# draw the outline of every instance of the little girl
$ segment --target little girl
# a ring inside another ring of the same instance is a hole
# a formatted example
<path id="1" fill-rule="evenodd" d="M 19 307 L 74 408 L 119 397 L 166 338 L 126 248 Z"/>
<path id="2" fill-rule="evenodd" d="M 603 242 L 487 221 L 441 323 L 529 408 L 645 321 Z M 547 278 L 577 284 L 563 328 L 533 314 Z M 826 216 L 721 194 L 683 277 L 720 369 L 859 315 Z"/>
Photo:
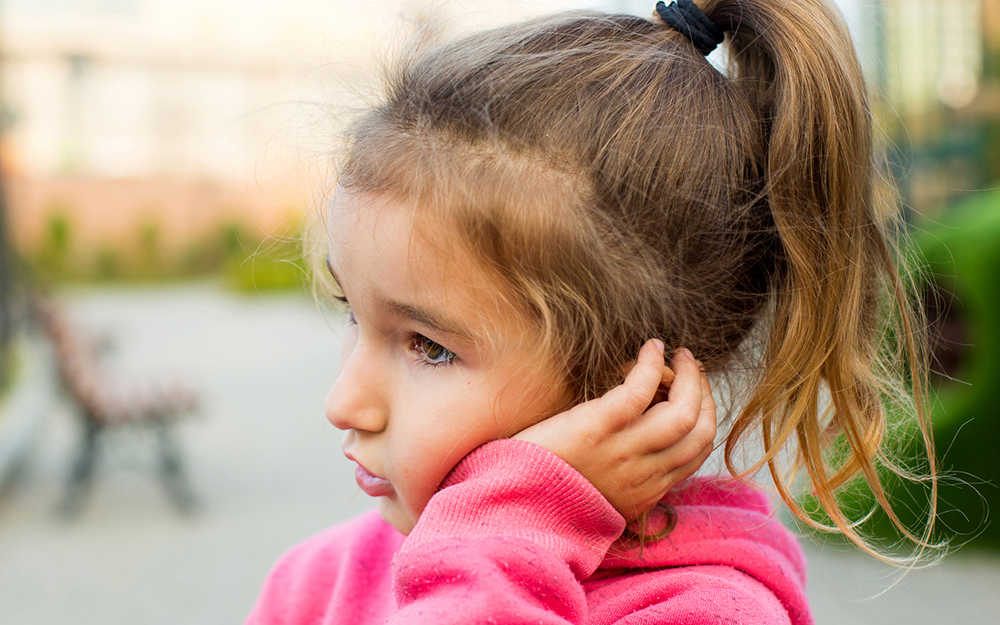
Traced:
<path id="1" fill-rule="evenodd" d="M 728 420 L 723 456 L 729 472 L 742 479 L 767 466 L 780 498 L 804 521 L 816 525 L 790 490 L 800 472 L 832 527 L 869 550 L 834 493 L 860 473 L 893 520 L 877 471 L 889 414 L 913 416 L 934 465 L 923 405 L 921 340 L 890 242 L 892 209 L 880 203 L 865 85 L 844 22 L 824 0 L 683 0 L 657 6 L 653 19 L 576 12 L 484 32 L 449 45 L 410 53 L 390 77 L 384 99 L 355 125 L 329 213 L 329 270 L 349 311 L 340 369 L 324 409 L 330 422 L 345 432 L 343 447 L 362 490 L 378 500 L 379 509 L 331 529 L 290 550 L 270 575 L 248 623 L 810 623 L 803 554 L 758 489 L 733 477 L 689 478 L 713 449 L 716 407 L 700 368 L 728 379 L 735 411 Z M 728 43 L 729 70 L 718 71 L 704 56 L 721 43 Z"/>

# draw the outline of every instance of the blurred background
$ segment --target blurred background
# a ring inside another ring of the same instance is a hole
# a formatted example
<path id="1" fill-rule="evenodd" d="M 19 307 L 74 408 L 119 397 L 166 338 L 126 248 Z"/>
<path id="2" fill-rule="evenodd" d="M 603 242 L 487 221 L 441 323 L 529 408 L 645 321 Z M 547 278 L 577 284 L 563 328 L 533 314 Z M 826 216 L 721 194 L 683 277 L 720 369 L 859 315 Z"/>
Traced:
<path id="1" fill-rule="evenodd" d="M 294 542 L 370 507 L 340 453 L 339 435 L 322 417 L 322 403 L 337 366 L 339 317 L 316 304 L 309 293 L 302 240 L 330 188 L 329 164 L 343 120 L 364 103 L 372 72 L 400 40 L 426 27 L 445 36 L 565 8 L 592 8 L 650 15 L 654 2 L 619 1 L 365 2 L 330 0 L 0 0 L 0 623 L 240 623 L 273 562 Z M 935 333 L 934 421 L 942 467 L 954 477 L 942 489 L 941 531 L 966 545 L 937 568 L 912 572 L 900 581 L 893 571 L 830 539 L 809 539 L 810 593 L 818 623 L 1000 623 L 1000 530 L 987 517 L 991 502 L 1000 507 L 1000 384 L 1000 14 L 1000 0 L 839 0 L 871 82 L 876 114 L 923 276 L 920 280 Z M 920 491 L 898 484 L 892 492 L 911 522 L 920 516 Z M 878 517 L 871 530 L 892 539 Z"/>

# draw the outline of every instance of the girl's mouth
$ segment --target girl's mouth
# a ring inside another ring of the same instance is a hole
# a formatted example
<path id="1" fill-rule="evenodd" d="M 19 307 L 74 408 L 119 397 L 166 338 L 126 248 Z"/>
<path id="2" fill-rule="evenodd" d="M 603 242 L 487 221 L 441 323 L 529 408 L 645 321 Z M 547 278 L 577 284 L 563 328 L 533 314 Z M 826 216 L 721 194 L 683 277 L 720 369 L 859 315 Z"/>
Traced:
<path id="1" fill-rule="evenodd" d="M 373 475 L 358 463 L 355 473 L 356 481 L 359 486 L 368 496 L 375 497 L 387 496 L 392 493 L 393 489 L 391 484 L 388 480 Z"/>

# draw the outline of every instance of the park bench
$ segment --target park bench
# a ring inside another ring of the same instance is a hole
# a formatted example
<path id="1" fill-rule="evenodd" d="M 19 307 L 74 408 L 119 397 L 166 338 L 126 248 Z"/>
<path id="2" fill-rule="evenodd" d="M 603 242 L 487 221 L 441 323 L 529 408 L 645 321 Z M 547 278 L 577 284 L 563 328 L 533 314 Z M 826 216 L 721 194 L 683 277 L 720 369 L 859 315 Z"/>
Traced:
<path id="1" fill-rule="evenodd" d="M 101 362 L 103 354 L 109 346 L 109 341 L 95 336 L 72 324 L 64 311 L 51 300 L 39 300 L 34 304 L 35 315 L 51 344 L 60 387 L 81 417 L 83 430 L 78 450 L 71 467 L 66 493 L 59 509 L 69 518 L 78 514 L 91 487 L 103 433 L 124 428 L 147 428 L 155 432 L 160 456 L 159 469 L 160 478 L 170 500 L 182 512 L 193 511 L 196 501 L 186 475 L 181 450 L 173 429 L 180 419 L 194 413 L 199 403 L 198 393 L 183 381 L 164 378 L 141 382 L 116 379 L 107 373 Z"/>

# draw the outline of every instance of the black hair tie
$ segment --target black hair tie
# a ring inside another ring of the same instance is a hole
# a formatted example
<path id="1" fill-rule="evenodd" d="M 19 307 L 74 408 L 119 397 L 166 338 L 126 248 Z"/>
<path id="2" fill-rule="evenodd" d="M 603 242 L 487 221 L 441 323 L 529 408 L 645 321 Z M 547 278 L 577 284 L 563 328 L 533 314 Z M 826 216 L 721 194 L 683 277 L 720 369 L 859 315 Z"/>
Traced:
<path id="1" fill-rule="evenodd" d="M 668 5 L 661 0 L 655 7 L 656 12 L 666 23 L 679 32 L 692 42 L 702 54 L 707 55 L 713 51 L 724 39 L 724 31 L 698 8 L 691 0 L 674 0 Z"/>

